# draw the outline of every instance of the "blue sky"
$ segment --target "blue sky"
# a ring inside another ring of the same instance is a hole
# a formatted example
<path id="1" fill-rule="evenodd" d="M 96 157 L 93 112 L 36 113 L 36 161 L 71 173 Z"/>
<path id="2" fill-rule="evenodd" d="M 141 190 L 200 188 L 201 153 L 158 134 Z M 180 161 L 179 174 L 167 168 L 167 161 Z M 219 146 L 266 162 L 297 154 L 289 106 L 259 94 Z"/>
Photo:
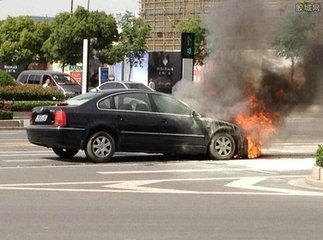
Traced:
<path id="1" fill-rule="evenodd" d="M 71 0 L 0 0 L 0 20 L 5 19 L 8 15 L 13 16 L 25 15 L 36 16 L 47 16 L 51 17 L 62 11 L 70 11 Z M 139 8 L 138 1 L 136 0 L 90 0 L 90 10 L 100 10 L 104 11 L 108 13 L 124 13 L 125 11 L 129 11 L 137 13 Z M 80 5 L 85 7 L 87 0 L 74 0 L 74 7 Z"/>

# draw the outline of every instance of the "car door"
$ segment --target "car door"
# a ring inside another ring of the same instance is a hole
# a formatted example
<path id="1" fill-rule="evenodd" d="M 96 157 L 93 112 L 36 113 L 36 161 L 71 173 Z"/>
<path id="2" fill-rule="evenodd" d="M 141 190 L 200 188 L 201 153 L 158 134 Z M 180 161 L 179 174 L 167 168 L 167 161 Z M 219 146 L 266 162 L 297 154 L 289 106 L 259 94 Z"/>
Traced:
<path id="1" fill-rule="evenodd" d="M 162 94 L 151 94 L 153 104 L 156 109 L 158 118 L 158 129 L 160 136 L 160 142 L 162 147 L 164 151 L 175 151 L 189 152 L 205 148 L 205 140 L 206 142 L 205 131 L 200 120 L 192 115 L 192 109 L 183 103 L 172 97 Z"/>
<path id="2" fill-rule="evenodd" d="M 120 144 L 122 149 L 126 151 L 150 151 L 155 152 L 158 148 L 159 141 L 158 132 L 158 125 L 156 120 L 157 118 L 156 114 L 151 112 L 151 106 L 149 98 L 147 93 L 123 93 L 117 95 L 113 97 L 114 101 L 115 108 L 118 113 L 117 115 L 118 121 L 118 127 L 121 134 Z"/>

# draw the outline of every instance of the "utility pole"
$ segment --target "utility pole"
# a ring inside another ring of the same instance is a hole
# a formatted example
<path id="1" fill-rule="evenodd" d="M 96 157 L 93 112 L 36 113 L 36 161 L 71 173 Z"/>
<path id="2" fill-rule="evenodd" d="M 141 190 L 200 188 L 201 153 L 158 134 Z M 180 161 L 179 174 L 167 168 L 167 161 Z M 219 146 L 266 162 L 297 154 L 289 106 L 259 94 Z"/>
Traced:
<path id="1" fill-rule="evenodd" d="M 88 90 L 88 86 L 89 68 L 89 63 L 88 65 L 89 59 L 89 48 L 90 40 L 88 39 L 84 39 L 83 42 L 83 64 L 82 81 L 82 94 L 86 93 Z M 90 6 L 90 0 L 87 0 L 87 9 L 89 12 Z"/>
<path id="2" fill-rule="evenodd" d="M 71 15 L 73 12 L 73 0 L 71 0 Z"/>
<path id="3" fill-rule="evenodd" d="M 89 12 L 90 8 L 90 0 L 87 0 L 87 9 Z"/>

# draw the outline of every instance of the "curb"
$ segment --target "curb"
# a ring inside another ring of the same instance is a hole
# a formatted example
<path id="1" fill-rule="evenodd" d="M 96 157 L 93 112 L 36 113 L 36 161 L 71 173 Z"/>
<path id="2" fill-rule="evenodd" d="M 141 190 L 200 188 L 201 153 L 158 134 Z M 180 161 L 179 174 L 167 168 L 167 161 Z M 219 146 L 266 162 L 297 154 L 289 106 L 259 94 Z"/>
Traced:
<path id="1" fill-rule="evenodd" d="M 313 186 L 323 188 L 323 167 L 320 167 L 316 165 L 314 165 L 312 169 L 312 175 L 305 178 L 306 183 L 307 183 Z"/>
<path id="2" fill-rule="evenodd" d="M 313 179 L 311 176 L 308 176 L 305 178 L 305 182 L 310 185 L 317 187 L 319 187 L 323 189 L 323 181 Z"/>
<path id="3" fill-rule="evenodd" d="M 3 128 L 15 128 L 24 127 L 24 120 L 0 120 L 0 129 Z"/>
<path id="4" fill-rule="evenodd" d="M 24 127 L 0 127 L 0 133 L 1 131 L 12 130 L 26 130 L 26 128 Z"/>

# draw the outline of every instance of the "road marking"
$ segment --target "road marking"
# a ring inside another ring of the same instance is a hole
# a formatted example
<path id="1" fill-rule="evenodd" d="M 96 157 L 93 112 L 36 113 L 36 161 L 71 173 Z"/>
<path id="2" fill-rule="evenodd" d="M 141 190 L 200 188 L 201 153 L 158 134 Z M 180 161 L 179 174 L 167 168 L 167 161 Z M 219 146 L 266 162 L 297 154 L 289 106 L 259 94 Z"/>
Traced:
<path id="1" fill-rule="evenodd" d="M 17 190 L 40 191 L 72 192 L 103 192 L 126 193 L 143 193 L 166 194 L 183 194 L 206 195 L 266 195 L 289 196 L 318 196 L 322 197 L 323 193 L 321 192 L 299 191 L 287 189 L 282 189 L 254 186 L 254 184 L 258 183 L 268 178 L 281 178 L 300 177 L 300 175 L 295 176 L 287 175 L 281 176 L 272 176 L 266 177 L 262 176 L 252 177 L 243 177 L 237 180 L 237 178 L 198 178 L 176 179 L 163 179 L 141 180 L 114 181 L 82 182 L 68 182 L 46 183 L 34 183 L 12 184 L 4 184 L 0 185 L 0 190 Z M 195 191 L 172 189 L 153 188 L 145 185 L 166 182 L 200 181 L 213 181 L 216 180 L 236 180 L 226 185 L 226 186 L 258 190 L 251 192 L 229 192 L 221 191 L 217 192 L 213 191 Z M 95 184 L 101 185 L 104 184 L 103 187 L 112 189 L 104 189 L 70 188 L 66 189 L 62 188 L 43 188 L 47 186 L 82 185 L 86 185 Z"/>
<path id="2" fill-rule="evenodd" d="M 54 161 L 50 159 L 33 159 L 35 160 L 25 159 L 27 160 L 19 159 L 18 160 L 16 159 L 14 160 L 1 160 L 1 161 L 10 163 L 23 162 L 45 162 L 52 161 L 50 162 Z"/>
<path id="3" fill-rule="evenodd" d="M 119 174 L 117 175 L 126 174 L 130 174 L 155 173 L 185 173 L 204 172 L 210 172 L 229 171 L 245 171 L 246 169 L 225 168 L 218 168 L 216 169 L 180 169 L 162 170 L 158 170 L 140 171 L 118 171 L 100 172 L 96 172 L 99 174 L 108 175 L 112 175 Z"/>
<path id="4" fill-rule="evenodd" d="M 269 178 L 267 177 L 243 177 L 224 186 L 229 187 L 243 189 L 264 191 L 273 192 L 283 193 L 287 194 L 298 195 L 302 195 L 311 196 L 314 192 L 296 190 L 290 189 L 286 189 L 269 187 L 259 186 L 255 186 L 255 184 L 259 183 Z M 323 196 L 323 193 L 317 193 L 317 192 L 313 194 L 316 195 L 318 194 Z"/>
<path id="5" fill-rule="evenodd" d="M 6 144 L 0 143 L 0 148 L 16 147 L 34 147 L 36 146 L 28 143 L 18 143 Z"/>
<path id="6" fill-rule="evenodd" d="M 0 151 L 0 154 L 15 154 L 19 153 L 24 154 L 29 154 L 27 155 L 34 153 L 53 153 L 53 151 Z"/>
<path id="7" fill-rule="evenodd" d="M 0 154 L 0 157 L 15 157 L 28 156 L 26 155 L 31 156 L 47 156 L 50 154 L 46 153 L 36 153 L 30 154 L 26 153 L 22 153 L 20 154 Z"/>
<path id="8" fill-rule="evenodd" d="M 28 139 L 0 139 L 0 141 L 4 141 L 8 142 L 9 141 L 14 141 L 12 140 L 17 141 L 21 141 L 28 142 Z"/>
<path id="9" fill-rule="evenodd" d="M 311 170 L 313 165 L 315 161 L 315 158 L 305 158 L 296 160 L 288 158 L 281 158 L 279 159 L 270 159 L 264 160 L 260 159 L 256 160 L 241 160 L 231 161 L 227 162 L 227 165 L 232 166 L 238 166 L 242 167 L 243 166 L 249 169 L 265 170 L 270 171 L 280 171 L 307 170 Z"/>
<path id="10" fill-rule="evenodd" d="M 0 131 L 1 135 L 16 135 L 21 133 L 16 132 L 18 133 L 8 132 L 2 131 L 0 127 Z"/>

